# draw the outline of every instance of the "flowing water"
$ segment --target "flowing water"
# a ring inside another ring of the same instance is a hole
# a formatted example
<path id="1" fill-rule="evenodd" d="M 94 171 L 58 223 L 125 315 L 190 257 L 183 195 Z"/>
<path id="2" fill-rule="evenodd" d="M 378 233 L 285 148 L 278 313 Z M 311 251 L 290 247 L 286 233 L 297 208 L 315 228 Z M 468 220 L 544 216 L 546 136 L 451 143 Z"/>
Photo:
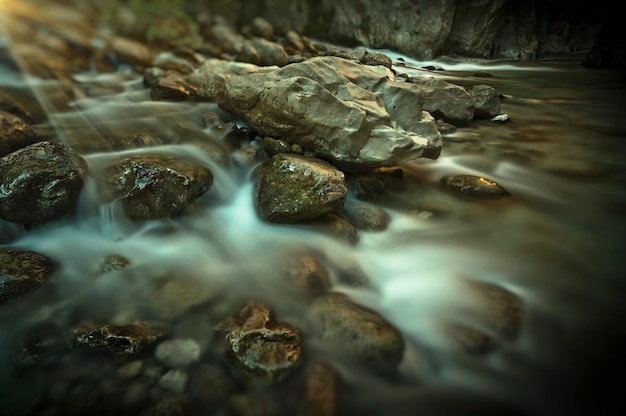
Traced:
<path id="1" fill-rule="evenodd" d="M 19 316 L 0 315 L 3 346 L 10 345 L 12 333 L 21 325 L 81 313 L 86 320 L 100 317 L 120 321 L 137 315 L 148 287 L 137 283 L 120 287 L 120 280 L 94 280 L 94 265 L 110 253 L 124 254 L 146 279 L 171 272 L 193 276 L 209 288 L 266 299 L 296 325 L 299 318 L 290 314 L 297 299 L 283 292 L 275 265 L 288 248 L 311 247 L 325 254 L 335 290 L 380 313 L 402 331 L 408 346 L 399 370 L 406 383 L 390 384 L 349 365 L 335 364 L 354 393 L 346 397 L 347 407 L 364 414 L 443 414 L 457 398 L 478 397 L 506 403 L 528 414 L 606 414 L 620 404 L 626 374 L 623 357 L 626 225 L 626 145 L 624 72 L 582 68 L 579 57 L 523 63 L 457 64 L 412 62 L 409 58 L 393 55 L 397 72 L 438 76 L 461 85 L 489 83 L 503 96 L 502 111 L 511 117 L 510 123 L 475 122 L 447 136 L 439 160 L 414 160 L 400 166 L 405 176 L 401 186 L 389 188 L 384 197 L 375 202 L 391 215 L 391 225 L 383 232 L 360 232 L 360 243 L 351 246 L 310 228 L 266 224 L 254 213 L 248 165 L 242 164 L 224 168 L 189 144 L 150 143 L 152 150 L 180 154 L 209 166 L 215 175 L 214 186 L 179 218 L 138 224 L 126 221 L 115 204 L 103 207 L 97 205 L 97 189 L 92 177 L 86 184 L 75 214 L 29 231 L 0 220 L 0 244 L 34 250 L 59 261 L 62 267 L 54 277 L 59 296 L 47 301 L 36 297 L 21 307 Z M 219 111 L 212 103 L 172 103 L 151 101 L 139 75 L 126 67 L 111 75 L 94 71 L 75 75 L 77 84 L 94 86 L 95 94 L 78 97 L 65 109 L 51 108 L 46 95 L 55 87 L 3 62 L 0 67 L 0 85 L 32 88 L 44 104 L 51 122 L 47 127 L 72 146 L 79 147 L 109 130 L 147 127 L 162 138 L 180 121 L 199 119 L 205 111 Z M 509 290 L 524 301 L 520 334 L 485 356 L 467 355 L 441 330 L 442 322 L 460 322 L 481 329 L 481 320 L 472 321 L 485 306 L 470 298 L 462 283 L 466 277 L 491 282 Z M 463 200 L 440 190 L 437 181 L 448 174 L 475 174 L 495 180 L 514 195 L 506 201 Z M 3 397 L 32 390 L 32 384 L 54 383 L 44 371 L 36 381 L 12 372 L 6 354 L 2 356 Z M 368 288 L 349 286 L 337 278 L 345 266 L 357 265 L 372 283 Z M 122 155 L 142 149 L 85 153 L 91 171 Z M 431 63 L 446 70 L 426 71 L 418 68 Z M 3 38 L 3 56 L 10 56 L 10 41 Z M 493 78 L 475 78 L 474 72 L 487 70 Z M 211 140 L 208 129 L 195 132 Z"/>

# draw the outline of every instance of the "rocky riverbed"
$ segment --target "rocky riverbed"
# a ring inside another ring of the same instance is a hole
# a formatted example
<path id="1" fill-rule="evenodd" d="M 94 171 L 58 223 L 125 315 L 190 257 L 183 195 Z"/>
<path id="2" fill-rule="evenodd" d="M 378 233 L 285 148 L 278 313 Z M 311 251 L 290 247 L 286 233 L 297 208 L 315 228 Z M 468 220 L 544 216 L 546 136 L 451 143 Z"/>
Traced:
<path id="1" fill-rule="evenodd" d="M 623 164 L 608 156 L 597 164 L 566 167 L 551 159 L 542 163 L 545 137 L 526 123 L 509 128 L 516 115 L 502 110 L 509 100 L 514 111 L 521 102 L 498 90 L 507 86 L 486 69 L 451 78 L 441 68 L 416 65 L 379 51 L 325 44 L 291 31 L 282 34 L 260 16 L 241 28 L 216 15 L 200 20 L 202 37 L 189 40 L 183 32 L 151 42 L 117 34 L 87 10 L 11 3 L 4 18 L 7 43 L 0 64 L 16 78 L 0 86 L 0 301 L 2 391 L 2 415 L 139 414 L 180 415 L 210 414 L 241 415 L 445 414 L 459 411 L 497 415 L 559 410 L 560 400 L 538 400 L 535 406 L 523 402 L 537 393 L 512 393 L 517 382 L 535 382 L 514 360 L 542 366 L 517 348 L 543 342 L 552 329 L 567 339 L 554 315 L 545 318 L 541 296 L 578 299 L 588 277 L 575 260 L 584 244 L 565 250 L 546 248 L 532 233 L 511 240 L 509 234 L 533 225 L 539 235 L 580 235 L 527 215 L 530 208 L 545 214 L 556 207 L 540 205 L 542 190 L 528 191 L 523 178 L 512 178 L 484 166 L 497 163 L 485 157 L 450 170 L 446 156 L 473 155 L 496 149 L 498 157 L 523 166 L 535 164 L 557 176 L 611 184 L 623 175 Z M 480 140 L 488 129 L 520 138 L 515 144 Z M 546 291 L 533 291 L 534 280 L 556 274 Z M 476 247 L 439 259 L 448 245 L 472 246 Z M 437 376 L 469 368 L 454 384 Z M 597 270 L 607 275 L 616 264 L 608 263 Z M 410 288 L 422 285 L 424 290 L 413 294 Z M 499 375 L 499 362 L 510 372 Z M 453 278 L 438 275 L 453 269 Z M 568 286 L 559 276 L 569 274 Z"/>

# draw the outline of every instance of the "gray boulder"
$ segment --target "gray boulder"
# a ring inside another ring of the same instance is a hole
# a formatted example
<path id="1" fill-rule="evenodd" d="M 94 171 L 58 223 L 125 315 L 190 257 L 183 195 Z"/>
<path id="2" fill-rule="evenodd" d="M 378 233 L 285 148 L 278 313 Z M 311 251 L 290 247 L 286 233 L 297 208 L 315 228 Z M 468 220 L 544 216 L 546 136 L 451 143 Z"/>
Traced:
<path id="1" fill-rule="evenodd" d="M 344 174 L 323 160 L 305 157 L 293 154 L 277 154 L 260 166 L 255 173 L 254 184 L 254 202 L 257 213 L 264 220 L 277 223 L 294 223 L 299 221 L 312 219 L 333 211 L 344 203 L 348 188 L 345 179 Z"/>
<path id="2" fill-rule="evenodd" d="M 423 109 L 427 111 L 436 119 L 458 126 L 463 126 L 468 124 L 474 117 L 475 103 L 469 93 L 462 87 L 437 78 L 427 76 L 409 77 L 407 81 L 415 84 L 419 86 L 425 95 Z"/>
<path id="3" fill-rule="evenodd" d="M 482 85 L 475 85 L 467 88 L 467 90 L 475 104 L 474 113 L 474 118 L 491 118 L 501 113 L 501 104 L 499 95 L 492 86 L 480 84 Z"/>
<path id="4" fill-rule="evenodd" d="M 385 66 L 366 66 L 350 60 L 336 57 L 316 57 L 280 68 L 266 67 L 262 70 L 250 64 L 239 65 L 212 60 L 205 62 L 196 80 L 205 99 L 215 99 L 222 108 L 243 119 L 261 134 L 299 144 L 303 149 L 345 170 L 365 170 L 396 165 L 405 161 L 422 157 L 438 158 L 443 139 L 431 118 L 425 117 L 422 108 L 424 98 L 420 88 L 410 83 L 396 82 L 393 73 Z"/>
<path id="5" fill-rule="evenodd" d="M 60 218 L 69 212 L 74 208 L 83 186 L 83 178 L 88 168 L 85 160 L 77 153 L 59 142 L 44 141 L 30 145 L 15 151 L 0 159 L 0 218 L 13 222 L 23 224 L 40 224 Z"/>

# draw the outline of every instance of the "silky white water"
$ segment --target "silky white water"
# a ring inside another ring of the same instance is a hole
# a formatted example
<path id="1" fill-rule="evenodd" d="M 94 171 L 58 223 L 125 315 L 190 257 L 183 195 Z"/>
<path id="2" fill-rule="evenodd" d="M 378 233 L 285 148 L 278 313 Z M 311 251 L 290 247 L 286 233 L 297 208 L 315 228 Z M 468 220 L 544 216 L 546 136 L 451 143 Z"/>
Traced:
<path id="1" fill-rule="evenodd" d="M 292 304 L 302 301 L 289 295 L 276 267 L 290 249 L 307 246 L 324 254 L 335 290 L 378 312 L 400 329 L 408 344 L 400 372 L 405 379 L 437 388 L 452 388 L 509 404 L 530 414 L 586 414 L 616 401 L 616 384 L 625 367 L 614 360 L 624 332 L 623 317 L 624 284 L 626 135 L 622 114 L 626 104 L 623 72 L 584 69 L 574 61 L 464 66 L 415 62 L 406 57 L 397 72 L 433 74 L 463 85 L 486 83 L 503 95 L 502 109 L 513 121 L 503 125 L 480 120 L 447 136 L 439 160 L 416 160 L 399 166 L 404 172 L 403 187 L 389 190 L 376 203 L 391 215 L 391 223 L 384 232 L 360 232 L 360 242 L 352 246 L 311 228 L 263 223 L 254 211 L 249 174 L 254 165 L 221 166 L 192 145 L 169 142 L 182 122 L 195 125 L 205 111 L 219 111 L 213 103 L 151 102 L 140 75 L 126 69 L 116 74 L 78 73 L 74 80 L 79 84 L 114 85 L 117 89 L 75 99 L 66 110 L 50 112 L 50 129 L 72 146 L 89 148 L 89 140 L 101 140 L 93 135 L 148 128 L 163 141 L 149 144 L 152 152 L 167 152 L 187 157 L 212 169 L 214 185 L 177 219 L 130 223 L 116 204 L 98 205 L 98 189 L 92 177 L 86 182 L 76 213 L 29 231 L 0 220 L 1 246 L 28 248 L 53 258 L 62 265 L 54 279 L 61 299 L 47 304 L 26 304 L 20 316 L 0 315 L 5 344 L 12 330 L 27 322 L 51 319 L 79 306 L 86 316 L 106 316 L 114 322 L 136 317 L 151 279 L 171 272 L 194 277 L 214 293 L 233 292 L 268 300 L 288 320 L 299 323 Z M 467 355 L 442 330 L 442 323 L 449 321 L 481 326 L 467 310 L 479 313 L 486 307 L 467 293 L 462 283 L 468 278 L 494 283 L 519 296 L 523 302 L 522 327 L 516 340 L 502 342 L 494 352 L 480 357 Z M 440 414 L 419 388 L 392 388 L 361 369 L 337 362 L 338 369 L 373 414 L 382 414 L 391 404 L 407 414 Z M 512 193 L 512 201 L 462 200 L 441 190 L 437 180 L 449 174 L 471 174 L 493 179 Z M 124 254 L 146 279 L 126 285 L 119 279 L 94 281 L 93 273 L 100 259 L 111 254 Z M 143 152 L 139 149 L 85 153 L 91 175 L 119 156 Z M 0 85 L 29 85 L 45 99 L 45 82 L 11 73 L 0 76 Z M 338 278 L 348 268 L 357 267 L 371 281 L 368 287 L 353 287 Z M 215 142 L 208 128 L 192 127 L 193 133 Z M 472 77 L 477 69 L 491 72 L 494 78 Z M 419 68 L 427 64 L 443 67 L 444 71 L 424 71 Z M 4 383 L 18 387 L 10 372 L 5 372 Z"/>

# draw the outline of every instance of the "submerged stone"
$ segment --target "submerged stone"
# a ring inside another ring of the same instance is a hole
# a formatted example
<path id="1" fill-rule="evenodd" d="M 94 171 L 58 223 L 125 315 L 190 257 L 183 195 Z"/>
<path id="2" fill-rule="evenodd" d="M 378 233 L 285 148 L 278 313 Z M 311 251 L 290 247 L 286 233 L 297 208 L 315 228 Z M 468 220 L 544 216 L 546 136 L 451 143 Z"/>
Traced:
<path id="1" fill-rule="evenodd" d="M 212 172 L 205 166 L 170 155 L 151 154 L 124 158 L 107 167 L 101 174 L 100 182 L 105 194 L 104 203 L 120 200 L 128 217 L 134 220 L 147 220 L 179 216 L 187 206 L 210 189 L 213 181 Z"/>
<path id="2" fill-rule="evenodd" d="M 257 385 L 266 385 L 275 383 L 283 379 L 300 364 L 302 357 L 302 345 L 299 332 L 295 327 L 275 320 L 271 309 L 263 303 L 251 301 L 237 314 L 229 317 L 218 324 L 216 330 L 225 334 L 228 344 L 227 353 L 234 363 L 240 375 L 251 383 Z"/>
<path id="3" fill-rule="evenodd" d="M 315 335 L 321 340 L 347 356 L 368 365 L 372 369 L 384 372 L 392 372 L 396 369 L 403 357 L 405 342 L 399 330 L 377 313 L 354 303 L 345 295 L 338 293 L 329 293 L 316 298 L 311 304 L 306 316 L 307 320 Z"/>
<path id="4" fill-rule="evenodd" d="M 86 326 L 73 329 L 71 336 L 73 347 L 82 348 L 98 351 L 106 351 L 121 355 L 131 355 L 139 353 L 158 339 L 164 336 L 169 332 L 169 328 L 163 324 L 151 322 L 137 322 L 128 324 L 116 324 L 96 326 Z"/>
<path id="5" fill-rule="evenodd" d="M 441 179 L 441 182 L 446 188 L 458 193 L 474 197 L 490 199 L 497 199 L 511 196 L 511 194 L 503 187 L 494 181 L 483 177 L 472 175 L 452 175 L 450 176 L 446 176 Z"/>
<path id="6" fill-rule="evenodd" d="M 317 257 L 311 254 L 295 254 L 288 259 L 285 267 L 288 277 L 296 288 L 307 295 L 316 296 L 330 289 L 331 283 L 329 272 Z"/>
<path id="7" fill-rule="evenodd" d="M 481 306 L 481 310 L 476 312 L 477 317 L 486 330 L 490 331 L 498 337 L 507 340 L 513 340 L 519 333 L 522 325 L 523 309 L 523 303 L 521 298 L 507 289 L 492 283 L 472 280 L 467 283 L 470 289 L 469 294 L 475 297 Z"/>
<path id="8" fill-rule="evenodd" d="M 372 231 L 382 231 L 386 229 L 391 221 L 390 215 L 383 209 L 374 205 L 363 203 L 350 203 L 345 205 L 345 209 L 346 217 L 357 230 Z"/>
<path id="9" fill-rule="evenodd" d="M 87 168 L 87 163 L 78 153 L 59 142 L 44 141 L 27 146 L 12 153 L 0 159 L 0 218 L 22 224 L 39 224 L 60 218 L 72 210 L 75 206 L 83 186 L 83 181 Z"/>
<path id="10" fill-rule="evenodd" d="M 0 305 L 25 293 L 42 286 L 52 275 L 58 266 L 55 261 L 47 257 L 36 252 L 24 249 L 10 248 L 0 248 Z"/>
<path id="11" fill-rule="evenodd" d="M 202 352 L 200 344 L 196 340 L 189 338 L 178 338 L 164 341 L 157 346 L 155 353 L 156 358 L 171 368 L 184 368 L 200 360 Z"/>
<path id="12" fill-rule="evenodd" d="M 319 362 L 314 362 L 307 366 L 306 371 L 304 398 L 300 405 L 298 416 L 333 416 L 337 415 L 339 401 L 337 388 L 338 382 L 338 376 L 335 370 L 327 364 Z"/>
<path id="13" fill-rule="evenodd" d="M 491 352 L 498 347 L 496 340 L 479 330 L 462 325 L 456 324 L 447 324 L 444 328 L 445 332 L 466 352 L 473 355 L 483 355 Z"/>
<path id="14" fill-rule="evenodd" d="M 105 273 L 114 272 L 123 269 L 127 267 L 132 263 L 131 260 L 124 256 L 115 254 L 113 254 L 105 257 L 98 265 L 98 271 L 103 274 Z"/>

